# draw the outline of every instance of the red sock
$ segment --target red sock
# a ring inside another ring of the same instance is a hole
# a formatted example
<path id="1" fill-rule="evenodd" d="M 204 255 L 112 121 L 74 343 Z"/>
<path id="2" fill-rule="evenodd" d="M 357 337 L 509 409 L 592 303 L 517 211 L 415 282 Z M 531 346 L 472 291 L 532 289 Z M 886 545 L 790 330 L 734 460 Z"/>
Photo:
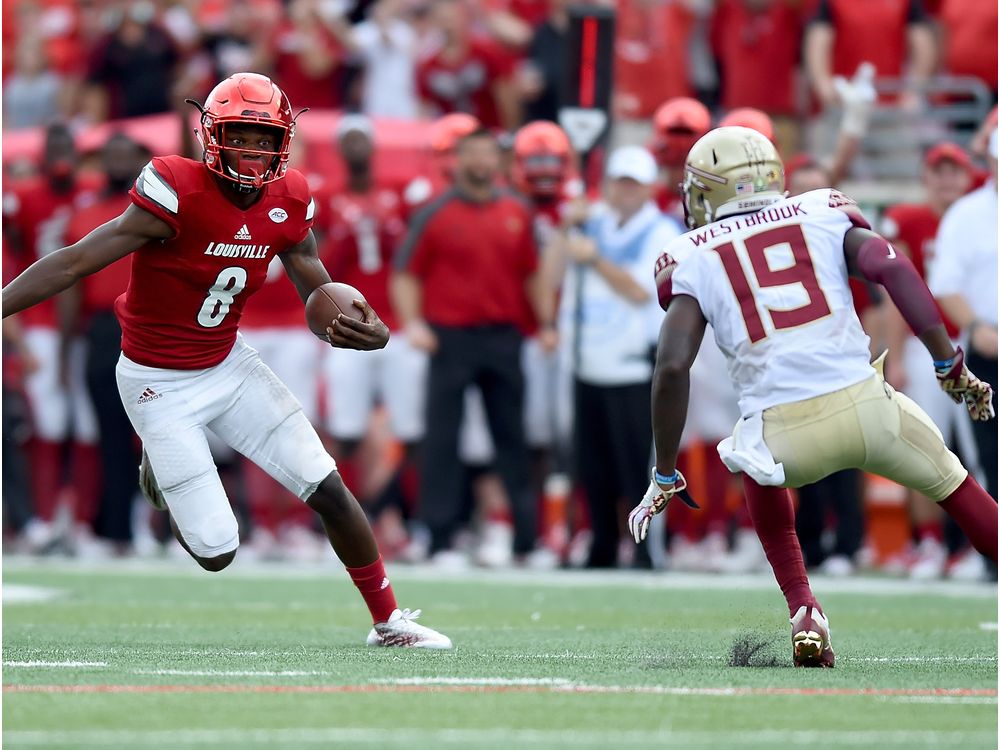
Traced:
<path id="1" fill-rule="evenodd" d="M 998 507 L 996 502 L 975 480 L 970 474 L 955 491 L 939 504 L 956 522 L 969 539 L 975 549 L 983 555 L 996 562 L 998 558 Z"/>
<path id="2" fill-rule="evenodd" d="M 55 514 L 62 475 L 61 444 L 34 438 L 30 444 L 30 457 L 34 515 L 42 521 L 51 522 Z"/>
<path id="3" fill-rule="evenodd" d="M 794 614 L 801 605 L 819 606 L 811 590 L 795 530 L 793 502 L 787 489 L 760 485 L 744 475 L 744 486 L 748 509 L 756 531 L 780 588 L 786 599 L 790 614 Z"/>
<path id="4" fill-rule="evenodd" d="M 374 623 L 386 622 L 397 605 L 395 597 L 384 568 L 381 555 L 373 563 L 359 568 L 346 568 L 349 574 L 365 601 L 371 613 Z"/>
<path id="5" fill-rule="evenodd" d="M 277 494 L 279 490 L 284 491 L 269 475 L 249 460 L 243 460 L 242 467 L 250 514 L 255 527 L 265 529 L 273 533 L 278 529 L 278 499 Z"/>
<path id="6" fill-rule="evenodd" d="M 943 532 L 942 523 L 935 521 L 919 523 L 916 529 L 916 537 L 919 542 L 925 539 L 932 539 L 940 543 L 943 541 Z"/>
<path id="7" fill-rule="evenodd" d="M 707 532 L 725 534 L 728 530 L 729 513 L 727 506 L 727 491 L 732 475 L 723 463 L 716 449 L 706 449 L 705 458 L 706 498 L 707 506 L 704 512 L 704 516 Z"/>

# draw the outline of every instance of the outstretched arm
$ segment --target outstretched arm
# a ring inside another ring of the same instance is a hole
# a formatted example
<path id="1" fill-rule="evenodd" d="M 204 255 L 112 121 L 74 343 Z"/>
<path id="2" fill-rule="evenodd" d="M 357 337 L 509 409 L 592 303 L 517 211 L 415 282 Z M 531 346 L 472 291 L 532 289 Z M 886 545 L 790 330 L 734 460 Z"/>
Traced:
<path id="1" fill-rule="evenodd" d="M 389 330 L 366 301 L 356 300 L 354 305 L 363 312 L 363 319 L 359 321 L 341 313 L 327 329 L 329 341 L 334 347 L 363 350 L 383 349 L 389 338 Z M 319 258 L 315 236 L 311 229 L 301 242 L 279 255 L 286 272 L 304 303 L 316 288 L 332 280 Z"/>
<path id="2" fill-rule="evenodd" d="M 964 403 L 974 420 L 984 421 L 994 417 L 991 386 L 977 378 L 965 366 L 963 349 L 953 346 L 947 334 L 933 297 L 909 258 L 897 251 L 882 237 L 869 230 L 855 227 L 846 232 L 844 250 L 849 272 L 853 275 L 883 285 L 905 321 L 931 354 L 940 387 L 957 403 Z"/>
<path id="3" fill-rule="evenodd" d="M 150 242 L 168 239 L 174 234 L 169 225 L 149 212 L 132 205 L 116 218 L 95 229 L 77 243 L 56 251 L 35 262 L 3 288 L 2 313 L 4 318 L 36 304 L 70 287 L 81 278 L 98 271 Z"/>
<path id="4" fill-rule="evenodd" d="M 686 421 L 690 383 L 690 369 L 700 348 L 707 323 L 696 300 L 684 294 L 673 297 L 661 326 L 652 385 L 652 417 L 657 471 L 662 475 L 672 475 L 675 469 L 681 436 Z"/>

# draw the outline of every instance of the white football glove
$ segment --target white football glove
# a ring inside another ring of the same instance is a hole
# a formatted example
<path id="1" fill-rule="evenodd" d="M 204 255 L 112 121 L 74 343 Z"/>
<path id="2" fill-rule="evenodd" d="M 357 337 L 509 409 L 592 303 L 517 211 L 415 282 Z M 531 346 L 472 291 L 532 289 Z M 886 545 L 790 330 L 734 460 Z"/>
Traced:
<path id="1" fill-rule="evenodd" d="M 833 84 L 844 108 L 843 118 L 841 124 L 841 128 L 846 134 L 858 137 L 863 137 L 867 131 L 869 119 L 877 97 L 877 93 L 874 86 L 875 68 L 870 62 L 862 62 L 858 67 L 852 79 L 848 80 L 841 76 L 833 78 Z"/>
<path id="2" fill-rule="evenodd" d="M 683 502 L 690 507 L 698 509 L 698 505 L 693 500 L 688 493 L 686 480 L 679 470 L 676 471 L 677 480 L 673 485 L 663 486 L 657 483 L 655 479 L 656 470 L 654 468 L 649 487 L 641 501 L 630 513 L 628 519 L 629 529 L 637 544 L 643 541 L 646 537 L 652 517 L 663 511 L 674 496 L 680 496 Z"/>

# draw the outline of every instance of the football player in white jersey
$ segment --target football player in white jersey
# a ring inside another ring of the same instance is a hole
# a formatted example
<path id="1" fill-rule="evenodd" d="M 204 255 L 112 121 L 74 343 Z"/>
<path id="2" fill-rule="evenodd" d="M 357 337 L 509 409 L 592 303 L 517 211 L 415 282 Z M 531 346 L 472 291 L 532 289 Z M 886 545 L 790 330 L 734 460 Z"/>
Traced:
<path id="1" fill-rule="evenodd" d="M 828 621 L 811 591 L 795 532 L 792 500 L 786 488 L 803 486 L 844 468 L 859 468 L 888 478 L 933 498 L 952 516 L 982 554 L 997 560 L 997 505 L 950 452 L 930 419 L 909 398 L 893 390 L 882 378 L 880 358 L 870 365 L 868 342 L 855 313 L 848 284 L 849 274 L 884 286 L 906 321 L 929 351 L 942 389 L 978 420 L 993 418 L 992 389 L 967 370 L 962 349 L 952 346 L 930 294 L 910 260 L 871 230 L 854 202 L 835 190 L 825 189 L 785 198 L 783 166 L 772 144 L 757 132 L 736 126 L 710 131 L 694 145 L 687 158 L 683 194 L 689 232 L 670 242 L 656 266 L 660 303 L 667 311 L 660 333 L 652 393 L 656 464 L 648 492 L 628 518 L 635 540 L 645 538 L 650 522 L 686 484 L 674 463 L 687 412 L 690 368 L 709 322 L 740 396 L 741 418 L 730 437 L 719 443 L 719 454 L 732 472 L 743 472 L 748 510 L 791 614 L 793 659 L 796 666 L 833 667 Z"/>

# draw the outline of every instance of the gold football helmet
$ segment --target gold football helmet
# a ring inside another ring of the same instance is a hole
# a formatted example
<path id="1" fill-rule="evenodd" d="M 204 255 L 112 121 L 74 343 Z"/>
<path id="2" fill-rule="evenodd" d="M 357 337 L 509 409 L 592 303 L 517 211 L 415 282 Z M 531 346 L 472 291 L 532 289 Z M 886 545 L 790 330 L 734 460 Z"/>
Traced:
<path id="1" fill-rule="evenodd" d="M 731 126 L 714 129 L 700 138 L 691 149 L 686 159 L 684 180 L 682 188 L 686 222 L 689 229 L 700 227 L 730 215 L 758 210 L 784 196 L 784 171 L 783 164 L 773 144 L 759 132 L 743 127 Z"/>

